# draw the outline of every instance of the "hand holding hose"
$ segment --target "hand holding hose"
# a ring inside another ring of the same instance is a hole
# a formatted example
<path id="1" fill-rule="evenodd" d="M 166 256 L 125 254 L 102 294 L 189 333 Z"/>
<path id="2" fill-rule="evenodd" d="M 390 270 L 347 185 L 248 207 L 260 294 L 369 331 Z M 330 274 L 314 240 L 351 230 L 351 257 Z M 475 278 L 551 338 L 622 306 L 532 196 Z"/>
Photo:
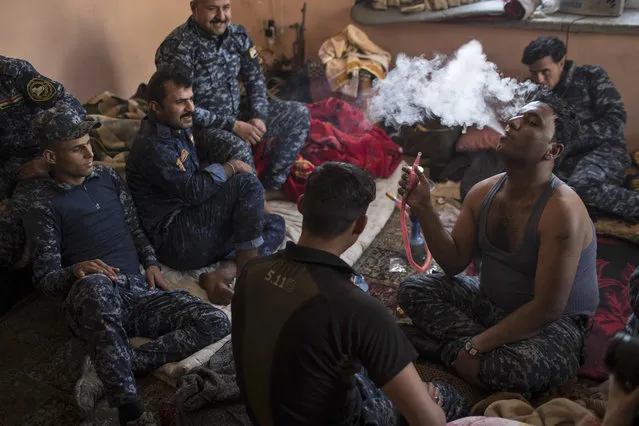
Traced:
<path id="1" fill-rule="evenodd" d="M 425 208 L 432 207 L 431 198 L 430 182 L 423 173 L 421 167 L 414 165 L 411 167 L 404 167 L 402 176 L 399 184 L 398 193 L 406 202 L 412 211 L 416 212 Z"/>
<path id="2" fill-rule="evenodd" d="M 406 220 L 406 206 L 409 205 L 414 215 L 423 206 L 432 206 L 430 199 L 430 185 L 428 179 L 423 175 L 423 170 L 419 165 L 421 158 L 421 151 L 417 156 L 411 169 L 407 167 L 403 168 L 404 173 L 400 181 L 399 193 L 402 197 L 402 201 L 400 209 L 400 222 L 403 241 L 409 263 L 415 270 L 421 273 L 426 272 L 431 264 L 432 257 L 430 252 L 425 241 L 424 245 L 427 256 L 424 265 L 419 265 L 414 261 L 408 235 Z"/>

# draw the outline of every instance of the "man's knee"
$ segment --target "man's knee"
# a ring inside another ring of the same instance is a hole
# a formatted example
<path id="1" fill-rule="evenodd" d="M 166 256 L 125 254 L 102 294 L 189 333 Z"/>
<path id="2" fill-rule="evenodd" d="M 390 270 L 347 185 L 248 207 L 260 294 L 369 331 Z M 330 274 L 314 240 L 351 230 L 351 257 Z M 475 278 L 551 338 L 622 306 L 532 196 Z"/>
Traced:
<path id="1" fill-rule="evenodd" d="M 196 327 L 212 344 L 231 333 L 231 324 L 229 318 L 222 310 L 215 308 L 204 302 L 202 303 L 206 306 L 195 320 Z"/>
<path id="2" fill-rule="evenodd" d="M 76 281 L 71 288 L 67 298 L 69 302 L 76 305 L 83 304 L 88 300 L 98 304 L 107 303 L 112 300 L 116 291 L 114 284 L 106 275 L 100 274 L 90 274 Z"/>
<path id="3" fill-rule="evenodd" d="M 263 186 L 256 175 L 248 173 L 238 173 L 231 177 L 228 182 L 238 195 L 244 198 L 253 198 L 261 202 L 262 207 L 263 209 L 264 194 L 264 190 Z"/>
<path id="4" fill-rule="evenodd" d="M 294 101 L 273 101 L 271 107 L 270 120 L 281 121 L 278 123 L 270 123 L 281 129 L 286 129 L 290 131 L 301 130 L 301 131 L 308 130 L 311 121 L 310 110 L 302 103 Z"/>
<path id="5" fill-rule="evenodd" d="M 413 313 L 412 308 L 416 300 L 423 299 L 424 295 L 427 295 L 435 293 L 442 287 L 446 278 L 444 275 L 426 274 L 417 274 L 405 278 L 400 284 L 397 291 L 398 305 L 401 309 L 405 311 L 409 316 Z"/>

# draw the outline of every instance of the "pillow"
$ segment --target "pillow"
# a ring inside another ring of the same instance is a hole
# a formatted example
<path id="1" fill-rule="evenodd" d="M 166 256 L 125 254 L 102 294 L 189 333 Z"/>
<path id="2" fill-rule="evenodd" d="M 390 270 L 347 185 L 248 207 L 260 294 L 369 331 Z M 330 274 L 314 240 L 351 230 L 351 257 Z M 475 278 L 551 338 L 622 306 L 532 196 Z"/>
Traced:
<path id="1" fill-rule="evenodd" d="M 496 147 L 499 141 L 500 135 L 497 131 L 489 127 L 485 127 L 482 129 L 478 129 L 475 125 L 467 129 L 466 133 L 461 135 L 456 144 L 456 151 L 475 151 L 485 149 L 491 149 Z"/>
<path id="2" fill-rule="evenodd" d="M 639 246 L 635 244 L 618 239 L 598 236 L 597 263 L 597 268 L 600 300 L 598 308 L 592 321 L 592 328 L 586 340 L 585 361 L 579 372 L 580 377 L 598 380 L 606 380 L 609 372 L 605 369 L 604 358 L 609 342 L 617 331 L 623 329 L 632 311 L 628 291 L 628 284 L 630 276 L 639 264 Z"/>

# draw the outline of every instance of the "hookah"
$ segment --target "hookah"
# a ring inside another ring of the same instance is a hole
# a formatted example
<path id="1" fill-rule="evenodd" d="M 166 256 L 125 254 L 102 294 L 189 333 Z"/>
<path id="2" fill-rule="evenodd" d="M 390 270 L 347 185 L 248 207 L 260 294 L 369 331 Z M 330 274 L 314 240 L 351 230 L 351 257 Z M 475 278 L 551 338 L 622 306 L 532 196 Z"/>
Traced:
<path id="1" fill-rule="evenodd" d="M 400 209 L 400 223 L 404 247 L 409 264 L 417 271 L 421 273 L 425 272 L 429 267 L 432 261 L 432 257 L 421 231 L 420 225 L 418 219 L 415 215 L 409 215 L 410 207 L 406 205 L 406 195 L 401 201 L 391 194 L 387 193 L 387 197 L 396 202 Z M 418 178 L 414 170 L 419 167 L 422 153 L 419 152 L 413 164 L 409 177 L 409 188 L 412 190 L 418 183 Z M 424 256 L 417 256 L 419 261 L 424 257 L 424 265 L 419 265 L 413 255 L 413 249 L 421 248 L 422 243 L 424 248 Z M 411 233 L 409 237 L 407 228 L 407 216 L 411 222 Z M 431 185 L 431 190 L 433 189 L 433 185 Z"/>

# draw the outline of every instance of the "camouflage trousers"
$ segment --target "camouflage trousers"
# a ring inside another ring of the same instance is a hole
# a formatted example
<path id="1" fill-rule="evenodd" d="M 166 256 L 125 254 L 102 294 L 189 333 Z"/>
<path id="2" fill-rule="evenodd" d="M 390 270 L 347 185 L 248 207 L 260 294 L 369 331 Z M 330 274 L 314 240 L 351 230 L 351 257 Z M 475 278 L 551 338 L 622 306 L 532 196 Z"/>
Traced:
<path id="1" fill-rule="evenodd" d="M 148 290 L 145 278 L 141 275 L 120 275 L 116 281 L 112 281 L 104 275 L 93 274 L 79 280 L 73 285 L 66 299 L 64 307 L 68 323 L 75 334 L 87 342 L 90 355 L 98 375 L 104 385 L 108 401 L 113 408 L 132 403 L 139 403 L 134 376 L 148 374 L 167 362 L 177 362 L 230 334 L 230 322 L 225 313 L 189 293 L 180 291 Z M 128 340 L 132 337 L 144 337 L 154 339 L 138 348 L 131 348 Z"/>
<path id="2" fill-rule="evenodd" d="M 266 124 L 267 132 L 263 139 L 265 141 L 276 138 L 268 153 L 269 163 L 265 173 L 261 178 L 264 188 L 268 190 L 279 190 L 290 174 L 290 168 L 296 160 L 308 136 L 310 128 L 310 112 L 304 104 L 298 102 L 274 100 L 269 103 L 269 114 Z M 210 129 L 196 129 L 195 137 L 198 147 L 198 155 L 203 164 L 223 163 L 231 159 L 238 159 L 250 165 L 254 168 L 253 155 L 250 145 L 233 133 L 225 130 L 208 128 Z"/>
<path id="3" fill-rule="evenodd" d="M 30 208 L 33 201 L 38 199 L 38 194 L 41 189 L 45 187 L 46 179 L 34 179 L 19 182 L 16 187 L 11 198 L 0 201 L 0 268 L 21 267 L 30 260 L 25 246 L 26 237 L 22 222 L 22 218 L 26 215 Z"/>
<path id="4" fill-rule="evenodd" d="M 256 176 L 248 173 L 241 173 L 231 177 L 218 191 L 215 195 L 200 205 L 190 207 L 177 214 L 163 232 L 151 236 L 159 258 L 162 263 L 179 270 L 197 269 L 208 266 L 225 258 L 235 250 L 246 250 L 258 248 L 259 255 L 267 255 L 278 249 L 285 237 L 285 223 L 281 216 L 264 213 L 264 190 Z"/>
<path id="5" fill-rule="evenodd" d="M 367 375 L 365 369 L 355 375 L 356 384 L 362 400 L 362 407 L 359 420 L 359 425 L 366 426 L 386 426 L 399 425 L 405 423 L 399 411 L 380 389 L 373 383 Z M 467 413 L 468 409 L 460 394 L 451 386 L 443 382 L 436 381 L 432 384 L 438 388 L 440 395 L 441 406 L 446 416 L 447 421 L 452 421 L 461 418 Z"/>
<path id="6" fill-rule="evenodd" d="M 555 169 L 555 173 L 578 193 L 587 207 L 598 213 L 611 214 L 623 217 L 639 218 L 639 193 L 633 191 L 623 187 L 625 174 L 632 161 L 623 145 L 602 145 L 582 156 L 574 157 L 568 157 L 558 163 Z"/>
<path id="7" fill-rule="evenodd" d="M 451 279 L 440 273 L 429 275 L 424 274 L 408 277 L 398 288 L 398 304 L 423 334 L 426 342 L 418 351 L 431 358 L 438 357 L 446 366 L 450 367 L 467 339 L 476 336 L 503 320 L 509 313 L 497 306 L 480 291 L 478 277 L 459 275 Z M 481 356 L 478 379 L 483 386 L 492 391 L 502 391 L 517 392 L 530 397 L 562 384 L 571 377 L 575 376 L 583 360 L 584 344 L 588 320 L 583 317 L 563 317 L 544 328 L 539 334 L 531 338 L 503 345 Z"/>

